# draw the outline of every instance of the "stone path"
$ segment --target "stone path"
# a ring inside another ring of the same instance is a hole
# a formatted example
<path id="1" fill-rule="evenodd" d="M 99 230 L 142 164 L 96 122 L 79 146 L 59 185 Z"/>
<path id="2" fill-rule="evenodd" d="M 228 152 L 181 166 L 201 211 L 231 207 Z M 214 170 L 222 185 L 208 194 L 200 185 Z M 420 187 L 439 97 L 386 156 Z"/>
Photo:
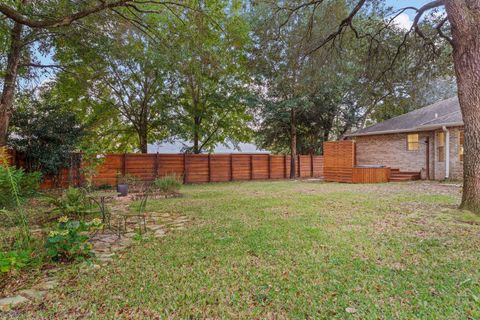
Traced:
<path id="1" fill-rule="evenodd" d="M 32 301 L 37 301 L 43 298 L 48 291 L 57 287 L 59 282 L 56 278 L 55 274 L 58 269 L 51 269 L 46 272 L 45 276 L 38 281 L 36 285 L 35 285 L 29 289 L 24 289 L 19 291 L 13 296 L 8 297 L 0 299 L 0 311 L 9 311 L 11 308 L 24 303 Z"/>
<path id="2" fill-rule="evenodd" d="M 92 251 L 95 255 L 94 263 L 92 267 L 98 269 L 112 261 L 117 254 L 131 245 L 134 240 L 135 235 L 139 233 L 141 226 L 143 229 L 143 217 L 141 223 L 134 217 L 127 219 L 126 228 L 120 235 L 116 232 L 107 230 L 96 234 L 91 237 Z M 0 310 L 5 312 L 10 310 L 14 307 L 24 303 L 41 300 L 49 290 L 53 289 L 60 284 L 55 274 L 60 269 L 52 269 L 47 271 L 37 284 L 29 289 L 24 289 L 17 292 L 12 296 L 0 299 Z M 145 213 L 146 232 L 142 231 L 143 234 L 150 235 L 156 238 L 160 238 L 165 236 L 170 232 L 174 230 L 184 230 L 190 221 L 188 217 L 177 214 L 152 212 Z M 117 226 L 125 223 L 122 214 L 127 214 L 127 209 L 128 202 L 124 200 L 114 204 L 111 208 L 112 214 L 112 225 Z"/>
<path id="3" fill-rule="evenodd" d="M 98 261 L 102 264 L 110 262 L 118 252 L 123 250 L 131 245 L 136 234 L 151 235 L 156 238 L 164 237 L 169 232 L 173 230 L 182 230 L 186 229 L 186 225 L 190 222 L 186 216 L 164 213 L 149 212 L 145 214 L 145 227 L 143 224 L 143 219 L 136 216 L 128 217 L 126 225 L 126 230 L 123 231 L 120 236 L 114 232 L 101 232 L 91 238 L 93 247 L 92 250 Z M 112 216 L 112 225 L 124 225 L 124 217 L 119 214 Z M 146 226 L 147 231 L 143 231 Z"/>

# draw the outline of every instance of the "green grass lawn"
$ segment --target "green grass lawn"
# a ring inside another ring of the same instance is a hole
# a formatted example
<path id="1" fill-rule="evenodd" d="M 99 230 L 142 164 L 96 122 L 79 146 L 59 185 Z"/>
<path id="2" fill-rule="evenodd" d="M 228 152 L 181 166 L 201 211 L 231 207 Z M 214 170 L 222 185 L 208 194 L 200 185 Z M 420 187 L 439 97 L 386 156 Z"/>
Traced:
<path id="1" fill-rule="evenodd" d="M 63 275 L 64 285 L 51 292 L 47 302 L 21 311 L 26 318 L 58 317 L 117 318 L 207 318 L 280 319 L 284 318 L 351 319 L 480 319 L 480 218 L 455 210 L 460 194 L 455 187 L 429 183 L 358 185 L 294 181 L 191 185 L 184 187 L 184 198 L 149 201 L 147 210 L 158 212 L 179 212 L 191 218 L 192 222 L 186 230 L 176 231 L 159 240 L 148 240 L 138 243 L 108 266 L 98 271 L 83 265 L 67 269 Z"/>

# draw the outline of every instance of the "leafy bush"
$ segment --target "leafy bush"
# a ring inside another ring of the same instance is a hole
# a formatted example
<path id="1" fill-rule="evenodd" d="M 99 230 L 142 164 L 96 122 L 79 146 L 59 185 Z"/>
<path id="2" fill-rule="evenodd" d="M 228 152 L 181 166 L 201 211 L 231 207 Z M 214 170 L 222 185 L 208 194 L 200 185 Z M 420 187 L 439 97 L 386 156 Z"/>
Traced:
<path id="1" fill-rule="evenodd" d="M 103 184 L 99 185 L 95 188 L 98 190 L 111 190 L 114 188 L 111 185 L 107 184 Z"/>
<path id="2" fill-rule="evenodd" d="M 56 210 L 60 211 L 63 215 L 71 216 L 73 215 L 77 217 L 92 212 L 93 206 L 91 202 L 88 198 L 85 189 L 70 187 L 64 191 L 62 196 L 58 198 L 53 200 L 52 203 L 57 207 Z"/>
<path id="3" fill-rule="evenodd" d="M 32 261 L 31 254 L 31 250 L 17 250 L 19 251 L 0 252 L 0 273 L 6 273 L 11 271 L 20 269 L 28 265 Z"/>
<path id="4" fill-rule="evenodd" d="M 170 175 L 168 175 L 162 178 L 159 178 L 154 181 L 154 187 L 165 193 L 172 193 L 177 192 L 179 191 L 181 187 L 181 183 L 178 177 L 174 174 Z"/>
<path id="5" fill-rule="evenodd" d="M 13 134 L 9 135 L 9 144 L 12 148 L 25 155 L 25 164 L 29 171 L 40 171 L 45 174 L 55 176 L 59 173 L 61 169 L 69 166 L 75 161 L 78 165 L 80 160 L 78 156 L 74 155 L 77 146 L 86 132 L 77 115 L 66 106 L 61 104 L 53 92 L 53 87 L 49 86 L 40 92 L 40 96 L 28 94 L 21 97 L 18 101 L 18 105 L 11 121 L 10 130 Z"/>
<path id="6" fill-rule="evenodd" d="M 22 169 L 17 169 L 13 167 L 0 166 L 0 207 L 5 208 L 12 208 L 17 206 L 26 199 L 37 194 L 39 188 L 41 176 L 40 172 L 27 173 Z"/>
<path id="7" fill-rule="evenodd" d="M 69 261 L 81 259 L 87 259 L 94 256 L 91 250 L 91 244 L 87 242 L 89 241 L 88 231 L 92 231 L 100 229 L 102 226 L 100 219 L 96 218 L 90 222 L 78 221 L 71 221 L 65 216 L 59 219 L 58 224 L 55 230 L 50 231 L 46 241 L 46 246 L 47 254 L 53 261 Z"/>

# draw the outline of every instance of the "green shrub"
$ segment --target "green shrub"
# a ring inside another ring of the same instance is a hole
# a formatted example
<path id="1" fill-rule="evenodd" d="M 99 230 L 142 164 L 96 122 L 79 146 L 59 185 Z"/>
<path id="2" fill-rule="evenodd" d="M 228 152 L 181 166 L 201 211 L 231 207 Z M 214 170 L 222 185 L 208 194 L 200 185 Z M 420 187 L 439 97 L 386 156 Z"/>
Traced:
<path id="1" fill-rule="evenodd" d="M 99 185 L 95 188 L 98 190 L 111 190 L 114 188 L 111 185 L 107 184 L 103 184 Z"/>
<path id="2" fill-rule="evenodd" d="M 93 206 L 91 202 L 88 198 L 85 189 L 70 187 L 64 191 L 62 196 L 52 200 L 52 204 L 53 204 L 57 207 L 55 210 L 59 211 L 63 214 L 69 216 L 76 216 L 78 217 L 85 214 L 93 212 Z"/>
<path id="3" fill-rule="evenodd" d="M 5 252 L 0 252 L 0 273 L 7 273 L 13 270 L 17 270 L 22 268 L 30 264 L 32 260 L 32 252 L 29 250 L 17 250 L 13 251 Z"/>
<path id="4" fill-rule="evenodd" d="M 17 169 L 13 167 L 0 166 L 0 208 L 13 208 L 17 206 L 28 198 L 36 195 L 40 186 L 41 172 L 26 173 L 23 169 Z"/>
<path id="5" fill-rule="evenodd" d="M 177 192 L 179 191 L 181 187 L 181 183 L 178 177 L 174 174 L 170 175 L 168 175 L 162 178 L 159 178 L 154 181 L 154 187 L 163 192 L 168 193 L 172 193 Z"/>
<path id="6" fill-rule="evenodd" d="M 47 237 L 46 242 L 46 248 L 47 254 L 53 261 L 69 261 L 92 258 L 94 255 L 91 249 L 91 244 L 88 242 L 89 238 L 87 232 L 100 229 L 102 226 L 100 219 L 96 218 L 90 222 L 78 221 L 71 221 L 65 216 L 59 219 L 56 229 L 51 231 Z"/>

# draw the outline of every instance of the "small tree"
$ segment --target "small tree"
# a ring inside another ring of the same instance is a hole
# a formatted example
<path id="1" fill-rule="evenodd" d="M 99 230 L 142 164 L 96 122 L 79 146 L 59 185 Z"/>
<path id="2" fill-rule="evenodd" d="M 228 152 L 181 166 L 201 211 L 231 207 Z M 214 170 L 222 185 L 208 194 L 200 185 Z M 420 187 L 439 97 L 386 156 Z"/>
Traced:
<path id="1" fill-rule="evenodd" d="M 58 104 L 52 92 L 50 87 L 40 89 L 38 97 L 29 98 L 25 97 L 20 100 L 19 107 L 13 116 L 12 127 L 12 133 L 9 138 L 9 146 L 26 155 L 26 163 L 28 171 L 40 171 L 45 174 L 56 176 L 62 168 L 70 166 L 72 154 L 75 150 L 78 143 L 84 134 L 84 129 L 73 113 L 67 111 L 62 105 Z"/>

